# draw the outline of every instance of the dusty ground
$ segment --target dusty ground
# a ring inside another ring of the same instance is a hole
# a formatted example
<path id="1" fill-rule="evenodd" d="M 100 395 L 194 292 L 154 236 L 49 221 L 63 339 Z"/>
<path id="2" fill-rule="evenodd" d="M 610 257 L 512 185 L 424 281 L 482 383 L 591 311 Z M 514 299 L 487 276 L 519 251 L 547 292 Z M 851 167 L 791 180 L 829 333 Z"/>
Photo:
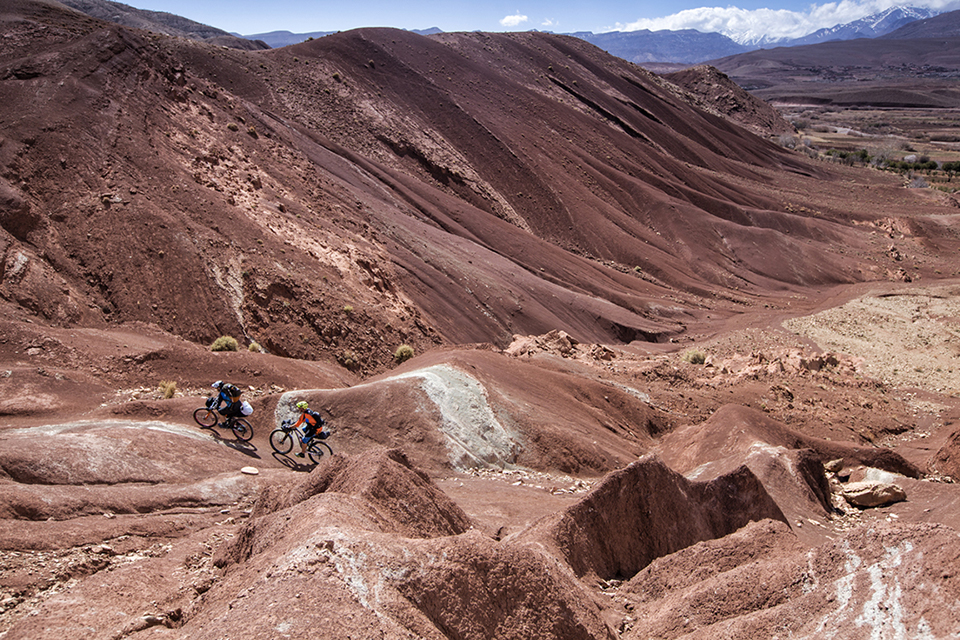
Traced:
<path id="1" fill-rule="evenodd" d="M 950 339 L 956 314 L 953 283 L 913 284 L 836 290 L 825 298 L 839 305 L 793 319 L 765 309 L 741 318 L 740 327 L 703 327 L 702 339 L 658 348 L 583 345 L 561 334 L 518 339 L 506 354 L 490 348 L 441 350 L 415 359 L 396 372 L 363 382 L 294 392 L 248 388 L 257 409 L 253 444 L 235 446 L 229 433 L 212 437 L 187 421 L 204 388 L 186 384 L 186 398 L 162 400 L 155 389 L 110 399 L 88 410 L 150 425 L 169 419 L 202 437 L 191 458 L 210 448 L 210 462 L 241 480 L 240 467 L 253 465 L 261 471 L 216 504 L 199 505 L 185 476 L 169 489 L 142 491 L 128 480 L 96 490 L 79 504 L 51 484 L 45 490 L 47 510 L 58 504 L 54 522 L 8 521 L 1 529 L 4 547 L 4 624 L 10 638 L 41 632 L 29 619 L 63 608 L 68 594 L 90 589 L 95 576 L 110 576 L 99 599 L 129 584 L 129 570 L 171 572 L 174 580 L 157 591 L 170 594 L 152 602 L 131 596 L 116 623 L 135 634 L 193 624 L 199 633 L 228 590 L 243 591 L 254 584 L 213 562 L 230 541 L 250 530 L 256 497 L 272 486 L 286 495 L 302 477 L 315 492 L 330 483 L 290 456 L 269 455 L 265 432 L 284 415 L 294 398 L 304 397 L 324 409 L 330 420 L 334 450 L 361 464 L 380 446 L 399 446 L 430 480 L 485 539 L 523 546 L 530 537 L 544 541 L 544 524 L 559 513 L 583 514 L 583 500 L 607 480 L 606 469 L 617 469 L 644 452 L 673 457 L 670 434 L 703 425 L 699 438 L 706 438 L 711 415 L 727 415 L 731 406 L 758 413 L 735 418 L 754 425 L 761 414 L 781 425 L 743 442 L 744 459 L 774 499 L 788 539 L 770 543 L 750 570 L 768 576 L 765 562 L 784 567 L 798 548 L 813 548 L 826 559 L 843 540 L 857 540 L 863 553 L 873 553 L 862 527 L 886 526 L 905 549 L 944 532 L 914 527 L 937 525 L 957 529 L 960 494 L 932 461 L 955 430 L 960 411 L 954 394 L 937 391 L 948 382 L 907 377 L 882 381 L 866 372 L 896 354 L 897 370 L 919 368 L 956 357 Z M 736 579 L 746 570 L 730 555 L 727 569 L 699 583 L 671 586 L 651 601 L 649 587 L 635 587 L 650 575 L 591 570 L 587 589 L 596 589 L 597 614 L 623 637 L 673 623 L 667 612 L 714 581 Z M 842 499 L 843 480 L 829 472 L 829 498 L 818 503 L 792 475 L 776 471 L 794 446 L 812 447 L 822 461 L 842 456 L 850 469 L 877 466 L 907 491 L 908 500 L 878 509 L 854 509 Z M 383 548 L 385 507 L 380 492 L 344 478 L 330 496 L 357 490 L 377 505 L 362 525 L 339 506 L 322 520 L 341 522 L 327 552 L 331 562 L 351 557 L 375 530 Z M 89 439 L 101 451 L 123 432 L 96 419 L 90 424 L 61 432 L 58 452 L 73 451 Z M 657 581 L 683 574 L 686 557 L 659 550 Z M 785 600 L 808 617 L 831 619 L 830 607 L 797 597 Z M 253 358 L 261 362 L 261 377 L 285 361 L 255 354 L 224 354 L 244 369 Z M 500 457 L 494 468 L 463 469 L 463 452 Z M 915 333 L 892 329 L 902 322 L 927 322 L 926 343 L 902 339 Z M 28 493 L 8 483 L 6 505 L 29 504 Z M 718 458 L 696 474 L 733 472 Z M 757 596 L 739 581 L 723 587 L 738 590 L 737 600 Z M 879 444 L 901 454 L 903 462 L 877 456 Z M 514 444 L 503 449 L 491 438 L 491 426 Z M 146 517 L 124 511 L 138 501 L 152 512 Z M 115 451 L 111 469 L 131 450 L 131 441 Z M 797 331 L 829 331 L 829 344 Z M 874 332 L 868 349 L 857 349 L 867 328 Z M 695 350 L 705 354 L 704 365 L 685 361 Z M 746 614 L 732 611 L 720 617 L 729 625 Z M 732 437 L 721 434 L 722 450 L 735 451 Z M 913 465 L 920 478 L 902 476 L 902 464 Z M 892 295 L 907 296 L 911 304 L 887 305 Z M 184 450 L 179 440 L 160 445 L 176 453 Z M 9 427 L 2 438 L 9 445 L 20 432 Z M 558 471 L 562 450 L 573 473 Z M 780 451 L 771 457 L 757 458 L 759 441 L 766 451 Z M 797 436 L 807 443 L 776 450 Z M 8 474 L 17 468 L 8 452 L 4 466 Z M 801 637 L 815 637 L 815 628 L 797 629 Z M 64 629 L 56 613 L 47 629 Z M 720 622 L 696 618 L 705 629 Z M 645 414 L 647 433 L 635 430 Z M 144 462 L 155 457 L 137 445 Z M 212 588 L 220 595 L 195 600 Z M 189 350 L 169 362 L 184 363 Z M 461 424 L 458 432 L 437 425 Z M 647 484 L 647 495 L 664 492 Z M 894 622 L 881 617 L 878 629 Z M 616 437 L 598 441 L 602 431 Z M 344 575 L 346 564 L 329 576 Z M 684 553 L 703 553 L 698 545 Z"/>

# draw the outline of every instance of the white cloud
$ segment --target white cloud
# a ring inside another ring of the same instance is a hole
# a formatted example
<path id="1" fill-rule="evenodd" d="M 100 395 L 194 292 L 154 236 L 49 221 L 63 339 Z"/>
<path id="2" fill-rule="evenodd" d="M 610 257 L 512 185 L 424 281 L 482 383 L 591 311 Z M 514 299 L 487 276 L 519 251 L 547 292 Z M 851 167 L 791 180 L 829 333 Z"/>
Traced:
<path id="1" fill-rule="evenodd" d="M 644 19 L 626 24 L 618 24 L 614 30 L 629 31 L 648 29 L 652 31 L 694 29 L 703 32 L 719 32 L 741 43 L 758 41 L 763 38 L 775 39 L 800 37 L 820 29 L 853 21 L 903 3 L 896 0 L 842 0 L 823 4 L 813 4 L 804 12 L 763 8 L 752 10 L 741 9 L 735 6 L 721 7 L 704 7 L 682 11 L 662 18 Z M 960 8 L 960 0 L 914 0 L 908 5 L 944 11 Z"/>
<path id="2" fill-rule="evenodd" d="M 552 19 L 547 18 L 542 21 L 541 26 L 544 27 L 551 27 L 558 26 L 558 22 Z"/>
<path id="3" fill-rule="evenodd" d="M 510 28 L 514 28 L 528 21 L 530 19 L 525 15 L 521 15 L 518 11 L 517 14 L 505 17 L 500 20 L 500 24 L 505 27 Z"/>

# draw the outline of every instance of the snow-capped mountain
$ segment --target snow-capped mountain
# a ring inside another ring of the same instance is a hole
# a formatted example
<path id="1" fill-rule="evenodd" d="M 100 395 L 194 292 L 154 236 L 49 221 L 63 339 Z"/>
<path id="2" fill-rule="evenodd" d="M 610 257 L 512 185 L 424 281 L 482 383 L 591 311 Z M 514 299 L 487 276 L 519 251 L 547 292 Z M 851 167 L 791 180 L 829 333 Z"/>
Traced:
<path id="1" fill-rule="evenodd" d="M 905 25 L 915 21 L 936 16 L 938 12 L 927 8 L 896 6 L 849 23 L 837 25 L 829 28 L 824 28 L 800 38 L 774 43 L 780 46 L 792 46 L 808 44 L 814 44 L 834 40 L 849 40 L 861 38 L 873 38 L 885 35 Z"/>

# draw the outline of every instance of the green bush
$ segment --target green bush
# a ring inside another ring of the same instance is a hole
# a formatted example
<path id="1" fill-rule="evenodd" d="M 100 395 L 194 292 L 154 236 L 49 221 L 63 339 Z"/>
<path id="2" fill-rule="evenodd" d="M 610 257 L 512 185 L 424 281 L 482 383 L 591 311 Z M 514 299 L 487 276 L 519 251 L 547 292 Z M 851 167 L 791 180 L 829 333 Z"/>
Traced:
<path id="1" fill-rule="evenodd" d="M 683 355 L 683 360 L 691 364 L 701 365 L 705 363 L 706 357 L 704 353 L 700 351 L 696 350 L 692 350 Z"/>
<path id="2" fill-rule="evenodd" d="M 261 345 L 260 346 L 258 342 L 254 341 L 249 344 L 248 349 L 251 352 L 262 353 L 263 349 Z"/>
<path id="3" fill-rule="evenodd" d="M 414 356 L 414 351 L 412 347 L 405 344 L 401 344 L 397 349 L 394 355 L 394 359 L 398 365 L 399 364 L 408 360 Z"/>
<path id="4" fill-rule="evenodd" d="M 211 351 L 237 351 L 239 346 L 237 340 L 230 336 L 221 336 L 214 341 L 210 347 Z"/>

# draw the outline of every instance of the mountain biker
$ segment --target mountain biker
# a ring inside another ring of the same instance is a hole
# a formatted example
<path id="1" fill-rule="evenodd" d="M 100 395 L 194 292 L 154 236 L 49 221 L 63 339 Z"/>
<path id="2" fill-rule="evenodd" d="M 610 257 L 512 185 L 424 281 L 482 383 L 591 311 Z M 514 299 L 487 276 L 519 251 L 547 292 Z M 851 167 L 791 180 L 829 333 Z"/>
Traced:
<path id="1" fill-rule="evenodd" d="M 216 399 L 212 398 L 208 401 L 208 406 L 217 411 L 226 418 L 225 424 L 229 424 L 234 419 L 242 415 L 242 404 L 240 398 L 242 391 L 235 385 L 219 380 L 210 385 L 214 388 L 218 390 L 219 394 Z"/>
<path id="2" fill-rule="evenodd" d="M 300 412 L 300 417 L 293 426 L 294 430 L 301 425 L 304 425 L 304 434 L 301 443 L 301 452 L 294 454 L 298 457 L 304 457 L 309 444 L 316 435 L 318 430 L 322 428 L 325 423 L 320 414 L 310 409 L 307 401 L 300 401 L 296 403 L 296 407 Z"/>

